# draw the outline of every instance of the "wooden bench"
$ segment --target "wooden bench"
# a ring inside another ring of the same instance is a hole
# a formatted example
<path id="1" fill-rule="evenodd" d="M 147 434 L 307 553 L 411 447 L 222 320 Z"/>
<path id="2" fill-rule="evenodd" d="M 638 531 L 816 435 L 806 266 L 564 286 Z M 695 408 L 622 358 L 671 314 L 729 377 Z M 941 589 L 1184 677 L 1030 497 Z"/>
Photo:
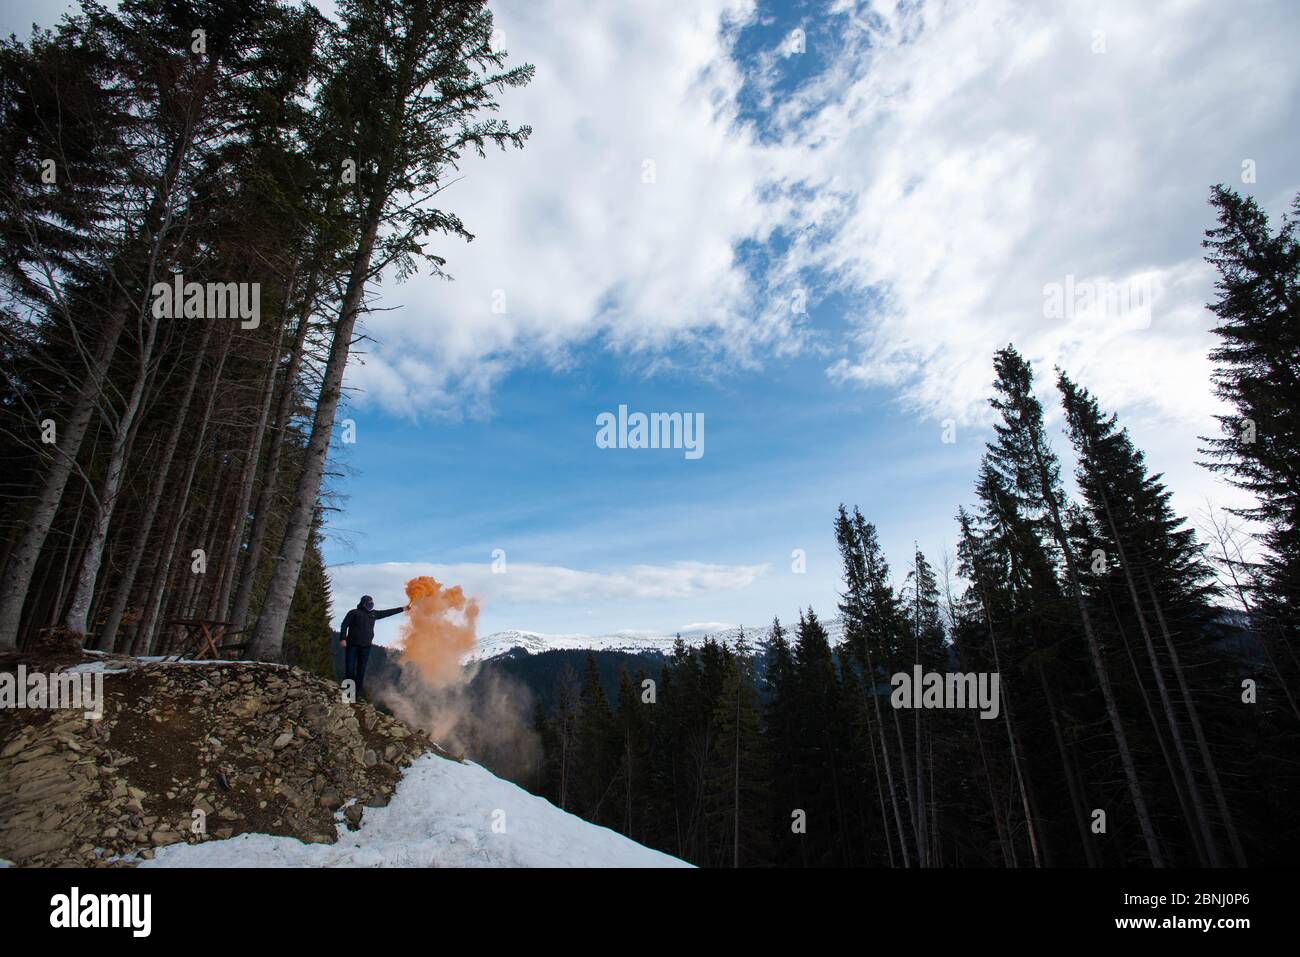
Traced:
<path id="1" fill-rule="evenodd" d="M 171 620 L 170 624 L 185 629 L 175 660 L 188 657 L 194 660 L 220 660 L 229 652 L 243 653 L 251 645 L 250 641 L 230 643 L 222 643 L 224 639 L 241 633 L 241 629 L 231 627 L 234 623 L 227 621 L 191 618 L 180 618 Z"/>

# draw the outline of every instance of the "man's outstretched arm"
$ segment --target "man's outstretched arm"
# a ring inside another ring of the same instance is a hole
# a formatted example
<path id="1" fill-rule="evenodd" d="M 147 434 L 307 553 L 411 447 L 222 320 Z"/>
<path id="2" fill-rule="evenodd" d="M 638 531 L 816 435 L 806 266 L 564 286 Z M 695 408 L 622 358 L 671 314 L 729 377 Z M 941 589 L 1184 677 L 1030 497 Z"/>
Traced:
<path id="1" fill-rule="evenodd" d="M 407 606 L 403 606 L 381 611 L 375 612 L 374 617 L 376 620 L 386 618 L 400 613 L 406 610 Z"/>

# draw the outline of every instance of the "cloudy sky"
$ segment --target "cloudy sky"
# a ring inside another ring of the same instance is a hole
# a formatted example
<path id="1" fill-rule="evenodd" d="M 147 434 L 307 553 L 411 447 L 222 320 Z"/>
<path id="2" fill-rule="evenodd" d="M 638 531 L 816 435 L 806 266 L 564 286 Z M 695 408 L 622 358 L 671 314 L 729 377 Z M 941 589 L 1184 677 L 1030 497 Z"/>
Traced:
<path id="1" fill-rule="evenodd" d="M 336 446 L 338 506 L 327 545 L 338 617 L 366 591 L 382 606 L 402 603 L 401 582 L 427 571 L 480 595 L 484 630 L 667 632 L 708 623 L 759 625 L 807 606 L 832 614 L 839 577 L 831 525 L 837 503 L 857 504 L 876 525 L 897 569 L 917 542 L 937 565 L 953 546 L 955 507 L 968 502 L 987 429 L 992 351 L 1011 341 L 1034 362 L 1063 448 L 1049 386 L 1059 364 L 1119 413 L 1189 514 L 1236 499 L 1196 464 L 1197 436 L 1215 428 L 1208 379 L 1213 278 L 1201 259 L 1210 185 L 1222 182 L 1254 195 L 1278 217 L 1300 188 L 1299 5 L 1286 2 L 800 2 L 501 0 L 493 4 L 511 58 L 536 64 L 536 82 L 504 98 L 504 116 L 535 129 L 525 150 L 467 162 L 447 199 L 477 239 L 438 247 L 455 281 L 386 282 L 349 379 L 356 443 Z M 596 417 L 622 405 L 633 411 L 703 413 L 705 453 L 598 448 Z M 11 0 L 0 21 L 7 32 L 63 6 L 57 0 Z"/>

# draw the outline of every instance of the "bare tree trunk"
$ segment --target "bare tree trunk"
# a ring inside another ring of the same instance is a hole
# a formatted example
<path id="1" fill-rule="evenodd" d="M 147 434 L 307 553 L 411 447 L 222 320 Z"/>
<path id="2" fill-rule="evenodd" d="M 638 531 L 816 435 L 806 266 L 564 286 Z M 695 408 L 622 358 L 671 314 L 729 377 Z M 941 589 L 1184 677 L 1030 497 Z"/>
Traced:
<path id="1" fill-rule="evenodd" d="M 284 443 L 283 434 L 292 416 L 297 379 L 305 349 L 305 342 L 310 323 L 310 303 L 304 306 L 280 392 L 271 441 L 254 511 L 247 550 L 243 563 L 243 569 L 235 596 L 231 620 L 241 627 L 246 625 L 266 539 L 270 527 Z"/>
<path id="2" fill-rule="evenodd" d="M 1146 582 L 1161 633 L 1171 660 L 1173 670 L 1181 690 L 1193 730 L 1211 786 L 1237 865 L 1243 867 L 1247 866 L 1246 858 L 1201 724 L 1191 691 L 1180 663 L 1176 647 L 1169 630 L 1157 595 L 1148 576 Z"/>
<path id="3" fill-rule="evenodd" d="M 897 709 L 891 707 L 894 728 L 900 753 L 899 758 L 904 794 L 907 804 L 909 822 L 913 831 L 913 837 L 918 853 L 918 866 L 922 866 L 919 862 L 919 847 L 921 839 L 917 830 L 918 815 L 917 806 L 913 793 L 913 780 L 911 767 L 908 760 L 907 752 Z M 886 666 L 892 674 L 895 666 L 891 660 L 887 660 Z"/>
<path id="4" fill-rule="evenodd" d="M 976 557 L 975 545 L 963 518 L 963 533 L 968 549 L 977 592 L 989 634 L 995 669 L 1000 676 L 999 692 L 1012 760 L 1026 822 L 1032 857 L 1036 868 L 1043 867 L 1043 857 L 1051 859 L 1044 845 L 1041 855 L 1036 812 L 1036 802 L 1022 769 L 1019 740 L 1015 732 L 1011 700 L 1006 675 L 1000 664 L 1000 657 L 991 605 L 985 589 L 983 572 Z"/>
<path id="5" fill-rule="evenodd" d="M 147 598 L 133 648 L 135 654 L 147 653 L 157 626 L 163 598 L 184 516 L 182 509 L 161 549 L 159 571 L 155 578 L 151 593 Z M 202 415 L 195 429 L 195 447 L 188 462 L 184 479 L 173 491 L 176 502 L 183 503 L 188 501 L 193 480 L 203 450 L 208 428 L 218 392 L 216 385 L 220 380 L 229 351 L 231 337 L 228 332 L 222 339 L 222 344 L 212 376 L 212 381 Z"/>
<path id="6" fill-rule="evenodd" d="M 126 321 L 127 305 L 123 300 L 111 310 L 99 349 L 66 422 L 60 430 L 56 450 L 32 511 L 26 519 L 22 536 L 13 550 L 0 578 L 0 651 L 15 648 L 21 615 L 37 562 L 50 530 L 69 477 L 72 472 L 84 438 L 98 403 L 112 358 Z"/>
<path id="7" fill-rule="evenodd" d="M 195 549 L 202 549 L 206 558 L 212 551 L 209 544 L 213 534 L 213 528 L 225 497 L 222 493 L 220 478 L 225 474 L 225 470 L 219 467 L 215 471 L 213 486 L 207 498 L 203 521 L 197 537 L 189 543 Z M 209 618 L 202 600 L 210 580 L 206 560 L 201 573 L 194 571 L 192 561 L 181 604 L 183 618 Z"/>
<path id="8" fill-rule="evenodd" d="M 1059 513 L 1059 507 L 1048 479 L 1046 464 L 1036 439 L 1031 436 L 1031 444 L 1037 467 L 1041 494 L 1048 511 L 1055 539 L 1062 552 L 1069 580 L 1109 719 L 1133 805 L 1152 865 L 1159 868 L 1164 866 L 1164 859 L 1158 843 L 1118 709 L 1099 641 L 1094 631 L 1083 593 L 1075 562 Z"/>
<path id="9" fill-rule="evenodd" d="M 1016 866 L 1009 822 L 1005 821 L 996 798 L 992 775 L 982 734 L 981 726 L 982 719 L 972 712 L 972 720 L 982 767 L 986 781 L 994 824 L 1005 865 L 1009 867 Z M 956 614 L 952 606 L 951 592 L 947 590 L 949 605 L 949 616 L 954 636 L 953 645 L 958 658 L 959 667 L 965 672 L 970 671 L 965 659 L 961 643 L 956 640 Z M 1026 800 L 1025 809 L 1035 860 L 1037 860 L 1037 852 L 1033 830 L 1033 824 Z M 947 567 L 945 563 L 945 588 L 947 589 Z M 1003 682 L 999 680 L 1000 690 Z"/>
<path id="10" fill-rule="evenodd" d="M 1035 644 L 1035 666 L 1046 701 L 1049 721 L 1060 758 L 1074 818 L 1084 853 L 1089 867 L 1099 867 L 1101 862 L 1091 839 L 1087 823 L 1088 817 L 1082 798 L 1081 787 L 1073 759 L 1061 730 L 1055 699 L 1038 650 Z"/>
<path id="11" fill-rule="evenodd" d="M 872 733 L 870 713 L 868 709 L 866 713 L 867 727 L 867 739 L 871 751 L 872 763 L 881 815 L 881 824 L 886 843 L 889 860 L 891 869 L 896 866 L 895 858 L 889 826 L 889 818 L 885 807 L 884 796 L 875 746 L 875 740 Z"/>
<path id="12" fill-rule="evenodd" d="M 1196 819 L 1179 778 L 1179 769 L 1170 753 L 1160 729 L 1158 720 L 1143 678 L 1122 625 L 1117 607 L 1111 597 L 1110 602 L 1117 632 L 1123 645 L 1155 737 L 1171 779 L 1171 785 L 1176 795 L 1194 845 L 1200 866 L 1208 866 L 1209 861 Z"/>
<path id="13" fill-rule="evenodd" d="M 227 548 L 223 563 L 223 579 L 214 610 L 214 617 L 224 620 L 230 607 L 231 593 L 239 573 L 239 555 L 261 457 L 261 451 L 268 425 L 271 406 L 275 391 L 275 377 L 283 345 L 283 335 L 288 323 L 287 312 L 294 293 L 294 281 L 291 276 L 284 300 L 285 306 L 263 384 L 258 417 L 251 434 L 242 475 L 239 493 L 232 516 Z"/>
<path id="14" fill-rule="evenodd" d="M 214 327 L 214 323 L 206 322 L 197 347 L 197 355 L 179 402 L 171 431 L 156 465 L 156 470 L 130 553 L 96 647 L 111 651 L 114 647 L 118 630 L 132 593 L 164 494 L 175 454 L 182 436 L 197 383 L 204 363 Z"/>
<path id="15" fill-rule="evenodd" d="M 72 562 L 72 556 L 78 552 L 78 535 L 84 511 L 85 501 L 89 490 L 83 486 L 71 533 L 65 553 L 63 566 L 60 576 L 58 589 L 55 596 L 51 624 L 56 620 L 63 606 L 67 590 L 68 575 Z"/>
<path id="16" fill-rule="evenodd" d="M 1160 701 L 1170 729 L 1173 745 L 1186 781 L 1187 791 L 1211 866 L 1221 866 L 1222 861 L 1205 808 L 1203 798 L 1184 744 L 1181 728 L 1175 714 L 1145 615 L 1142 608 L 1133 574 L 1106 494 L 1100 483 L 1096 483 L 1108 524 L 1116 549 L 1151 667 Z M 1172 660 L 1177 671 L 1176 658 Z"/>
<path id="17" fill-rule="evenodd" d="M 64 620 L 64 627 L 70 631 L 84 636 L 89 630 L 89 612 L 108 536 L 109 526 L 115 510 L 125 471 L 130 442 L 135 430 L 136 418 L 142 404 L 146 385 L 150 382 L 153 353 L 160 321 L 146 305 L 145 312 L 147 326 L 139 357 L 140 367 L 120 419 L 113 433 L 111 452 L 103 487 L 98 499 L 87 550 L 82 560 L 72 601 Z"/>
<path id="18" fill-rule="evenodd" d="M 293 596 L 296 589 L 317 502 L 337 410 L 342 395 L 342 382 L 366 283 L 369 277 L 382 204 L 377 198 L 371 205 L 366 228 L 354 259 L 326 367 L 305 456 L 304 468 L 296 487 L 281 547 L 262 611 L 253 634 L 250 658 L 277 661 L 283 657 L 283 638 Z"/>
<path id="19" fill-rule="evenodd" d="M 876 690 L 876 676 L 869 649 L 864 638 L 863 645 L 867 668 L 867 679 L 877 719 L 877 727 L 886 770 L 886 775 L 900 846 L 900 852 L 905 868 L 910 867 L 909 849 L 906 839 L 893 776 L 893 771 L 884 730 L 884 723 Z"/>
<path id="20" fill-rule="evenodd" d="M 986 781 L 990 805 L 1000 849 L 1002 853 L 1005 867 L 1015 867 L 1008 825 L 1004 820 L 996 796 L 990 767 L 980 725 L 981 720 L 977 714 L 971 714 L 982 767 Z"/>

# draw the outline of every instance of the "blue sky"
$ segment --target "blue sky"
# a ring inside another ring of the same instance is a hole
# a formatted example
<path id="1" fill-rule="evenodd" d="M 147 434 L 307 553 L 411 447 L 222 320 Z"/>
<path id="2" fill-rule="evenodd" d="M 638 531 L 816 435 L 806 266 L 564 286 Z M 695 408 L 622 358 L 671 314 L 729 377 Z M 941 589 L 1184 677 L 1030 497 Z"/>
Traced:
<path id="1" fill-rule="evenodd" d="M 831 522 L 838 502 L 856 503 L 877 526 L 900 581 L 915 540 L 936 565 L 954 542 L 953 512 L 970 494 L 986 433 L 992 350 L 1012 340 L 1035 364 L 1051 411 L 1051 367 L 1058 363 L 1120 413 L 1189 514 L 1240 500 L 1195 464 L 1197 436 L 1214 430 L 1208 380 L 1213 277 L 1201 259 L 1210 184 L 1228 182 L 1279 215 L 1300 188 L 1300 63 L 1294 55 L 1300 7 L 1286 2 L 1130 2 L 800 3 L 739 0 L 590 4 L 572 0 L 504 0 L 493 4 L 508 52 L 537 66 L 536 82 L 503 98 L 503 115 L 536 131 L 524 151 L 467 160 L 447 202 L 477 236 L 472 244 L 436 242 L 455 281 L 384 282 L 348 380 L 356 444 L 335 444 L 337 506 L 326 547 L 338 618 L 364 590 L 382 606 L 400 603 L 404 579 L 427 571 L 480 596 L 483 629 L 554 632 L 671 631 L 711 623 L 759 625 L 808 605 L 830 616 L 839 585 Z M 622 404 L 639 411 L 703 413 L 705 456 L 689 461 L 677 450 L 598 449 L 595 417 Z M 1065 284 L 1142 293 L 1145 309 L 1087 307 L 1047 316 L 1046 290 Z M 61 3 L 15 0 L 0 15 L 6 32 Z M 793 550 L 806 552 L 806 572 L 791 571 Z M 504 574 L 490 569 L 494 549 L 505 550 Z"/>

